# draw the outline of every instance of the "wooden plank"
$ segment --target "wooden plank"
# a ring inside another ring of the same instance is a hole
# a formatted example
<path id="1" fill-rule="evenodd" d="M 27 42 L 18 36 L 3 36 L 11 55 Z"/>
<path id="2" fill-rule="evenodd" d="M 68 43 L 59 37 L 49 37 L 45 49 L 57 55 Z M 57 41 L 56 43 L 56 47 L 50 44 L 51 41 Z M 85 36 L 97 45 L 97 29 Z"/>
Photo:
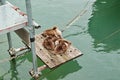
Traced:
<path id="1" fill-rule="evenodd" d="M 35 43 L 36 47 L 35 47 L 36 49 L 36 53 L 39 58 L 50 68 L 54 68 L 70 60 L 82 55 L 82 53 L 76 48 L 71 45 L 67 51 L 65 53 L 61 54 L 55 54 L 51 53 L 42 46 L 43 40 L 44 42 L 44 37 L 43 36 L 39 34 L 40 35 L 36 35 L 35 38 Z"/>

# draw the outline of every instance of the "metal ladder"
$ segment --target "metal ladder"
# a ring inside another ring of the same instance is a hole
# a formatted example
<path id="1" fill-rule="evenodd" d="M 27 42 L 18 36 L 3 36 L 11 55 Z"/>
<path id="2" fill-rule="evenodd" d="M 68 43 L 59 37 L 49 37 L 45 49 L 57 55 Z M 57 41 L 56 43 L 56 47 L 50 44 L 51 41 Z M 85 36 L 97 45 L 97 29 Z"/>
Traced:
<path id="1" fill-rule="evenodd" d="M 76 48 L 71 45 L 68 49 L 68 52 L 67 50 L 66 54 L 59 55 L 55 55 L 51 53 L 47 52 L 49 51 L 45 52 L 47 51 L 43 49 L 45 48 L 41 49 L 42 44 L 43 36 L 40 35 L 42 34 L 39 34 L 35 36 L 35 30 L 34 21 L 32 19 L 32 13 L 31 4 L 31 0 L 25 0 L 26 2 L 27 19 L 27 25 L 30 27 L 27 27 L 27 30 L 25 32 L 26 33 L 30 35 L 28 38 L 30 44 L 31 45 L 27 46 L 31 48 L 32 56 L 33 70 L 32 70 L 29 72 L 31 76 L 35 78 L 36 80 L 39 76 L 41 71 L 47 68 L 51 68 L 51 69 L 55 68 L 64 63 L 66 63 L 66 62 L 78 57 L 82 55 L 81 51 L 80 51 Z M 10 50 L 13 47 L 12 44 L 11 36 L 10 31 L 7 31 L 7 35 L 9 47 Z M 40 67 L 38 67 L 37 63 L 37 59 L 36 55 L 46 64 Z M 79 19 L 77 18 L 81 16 L 80 15 L 78 16 L 73 20 L 71 22 L 67 27 L 67 28 L 77 20 Z M 26 38 L 23 34 L 23 33 L 21 34 L 20 32 L 20 35 L 23 40 L 23 38 L 27 39 Z M 6 4 L 6 1 L 4 0 L 0 0 L 3 3 L 1 4 Z M 24 32 L 24 31 L 23 27 L 21 31 L 22 32 Z M 39 47 L 34 47 L 36 46 L 41 46 Z M 50 56 L 49 58 L 47 57 Z M 51 56 L 52 54 L 52 58 Z M 53 57 L 54 55 L 54 59 Z M 84 11 L 83 12 L 84 14 Z M 36 44 L 37 43 L 39 44 Z M 46 56 L 43 56 L 44 55 Z"/>
<path id="2" fill-rule="evenodd" d="M 37 78 L 39 77 L 39 73 L 37 67 L 38 66 L 37 63 L 37 59 L 35 51 L 35 27 L 33 26 L 32 13 L 31 4 L 31 0 L 25 0 L 26 4 L 26 9 L 27 13 L 28 23 L 29 29 L 28 27 L 28 32 L 30 35 L 30 45 L 32 54 L 32 58 L 33 62 L 32 61 L 33 65 L 32 77 Z M 7 34 L 7 36 L 9 48 L 10 50 L 13 46 L 12 45 L 11 35 L 9 31 Z M 2 4 L 2 5 L 6 4 L 6 0 L 0 0 Z"/>

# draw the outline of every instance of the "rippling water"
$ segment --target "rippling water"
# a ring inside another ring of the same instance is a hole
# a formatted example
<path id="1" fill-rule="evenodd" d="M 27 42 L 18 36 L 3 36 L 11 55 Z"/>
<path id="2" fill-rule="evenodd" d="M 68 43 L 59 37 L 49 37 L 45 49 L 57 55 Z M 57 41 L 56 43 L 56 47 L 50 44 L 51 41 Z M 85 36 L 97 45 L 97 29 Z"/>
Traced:
<path id="1" fill-rule="evenodd" d="M 67 39 L 71 41 L 74 46 L 81 50 L 81 51 L 84 55 L 71 61 L 66 63 L 59 67 L 54 70 L 47 69 L 41 72 L 44 74 L 40 77 L 40 80 L 119 80 L 120 68 L 120 33 L 120 1 L 118 0 L 90 0 L 87 8 L 87 12 L 77 21 L 70 27 L 64 31 L 63 36 Z M 37 22 L 41 24 L 42 28 L 37 30 L 36 31 L 36 35 L 37 34 L 48 28 L 50 28 L 55 25 L 59 26 L 60 29 L 63 29 L 66 24 L 71 20 L 79 13 L 80 13 L 88 2 L 88 0 L 73 0 L 75 1 L 69 0 L 32 0 L 33 17 Z M 32 67 L 32 57 L 30 52 L 29 52 L 24 56 L 22 56 L 12 61 L 6 61 L 5 59 L 9 57 L 9 55 L 7 51 L 8 47 L 7 42 L 6 35 L 0 35 L 0 61 L 3 60 L 5 61 L 0 62 L 0 80 L 33 80 L 29 74 L 28 72 Z M 24 0 L 8 0 L 12 3 L 18 6 L 24 11 L 25 11 L 25 9 Z M 24 44 L 20 43 L 20 39 L 12 31 L 12 38 L 14 42 L 14 47 L 18 47 Z M 38 64 L 39 66 L 43 64 L 38 58 Z"/>

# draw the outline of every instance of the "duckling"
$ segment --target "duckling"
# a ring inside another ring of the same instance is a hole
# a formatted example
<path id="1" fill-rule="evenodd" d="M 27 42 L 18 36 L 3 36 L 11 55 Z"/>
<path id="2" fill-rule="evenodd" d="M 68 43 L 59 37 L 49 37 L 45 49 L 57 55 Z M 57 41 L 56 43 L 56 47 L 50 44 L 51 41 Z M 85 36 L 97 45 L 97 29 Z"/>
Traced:
<path id="1" fill-rule="evenodd" d="M 48 37 L 43 41 L 43 45 L 47 50 L 51 50 L 54 51 L 55 46 L 53 41 L 52 37 Z"/>
<path id="2" fill-rule="evenodd" d="M 53 37 L 54 36 L 58 38 L 62 38 L 62 33 L 56 26 L 51 29 L 46 30 L 41 34 L 45 37 Z"/>
<path id="3" fill-rule="evenodd" d="M 65 53 L 71 44 L 72 43 L 68 41 L 63 39 L 59 39 L 54 43 L 56 44 L 54 52 L 57 54 L 60 54 Z"/>

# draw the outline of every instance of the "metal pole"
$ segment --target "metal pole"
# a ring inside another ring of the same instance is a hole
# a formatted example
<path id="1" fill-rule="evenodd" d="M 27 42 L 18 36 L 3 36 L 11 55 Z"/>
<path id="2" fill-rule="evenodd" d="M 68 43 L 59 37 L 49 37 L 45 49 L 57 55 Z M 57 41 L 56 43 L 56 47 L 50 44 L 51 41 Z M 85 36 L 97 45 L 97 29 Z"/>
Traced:
<path id="1" fill-rule="evenodd" d="M 10 31 L 9 33 L 8 31 L 7 36 L 9 47 L 10 50 L 12 47 L 12 41 Z M 5 4 L 6 0 L 0 0 L 3 6 Z"/>
<path id="2" fill-rule="evenodd" d="M 2 4 L 5 4 L 6 0 L 0 0 Z"/>
<path id="3" fill-rule="evenodd" d="M 36 75 L 38 74 L 37 65 L 37 60 L 35 52 L 35 41 L 34 43 L 35 39 L 35 36 L 34 38 L 35 32 L 34 27 L 33 27 L 32 14 L 31 5 L 31 1 L 30 0 L 26 0 L 26 8 L 28 21 L 29 30 L 30 36 L 31 48 L 33 61 L 33 71 L 34 69 L 33 74 Z"/>
<path id="4" fill-rule="evenodd" d="M 10 32 L 8 33 L 7 34 L 8 41 L 9 47 L 9 51 L 12 47 L 12 41 Z"/>

